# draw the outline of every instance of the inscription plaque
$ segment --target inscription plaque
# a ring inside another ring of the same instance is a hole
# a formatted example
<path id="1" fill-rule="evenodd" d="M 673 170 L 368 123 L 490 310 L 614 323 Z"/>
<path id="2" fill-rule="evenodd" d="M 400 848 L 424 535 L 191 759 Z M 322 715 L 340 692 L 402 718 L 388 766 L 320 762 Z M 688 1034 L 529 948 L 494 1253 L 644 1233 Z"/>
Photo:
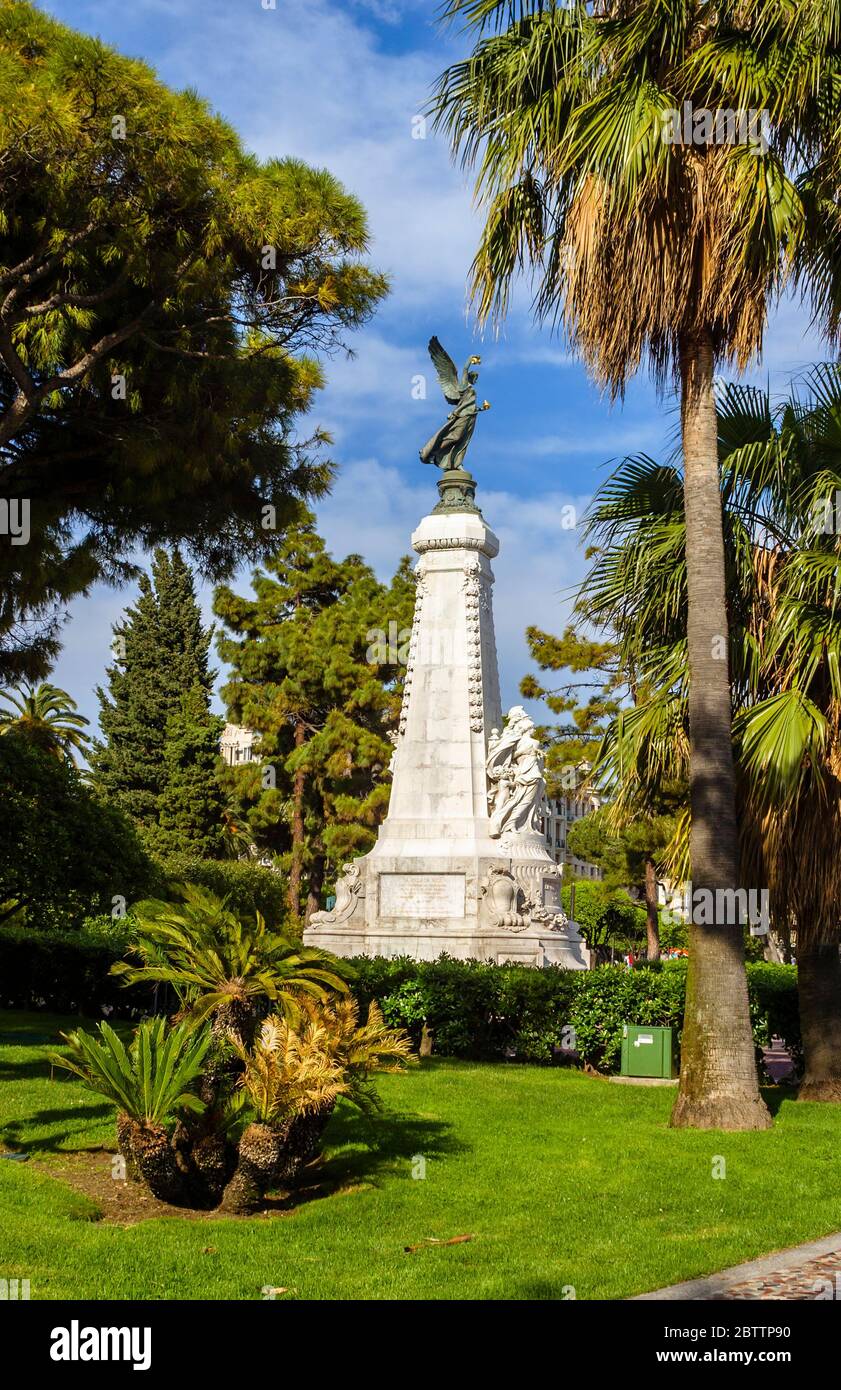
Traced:
<path id="1" fill-rule="evenodd" d="M 380 875 L 380 917 L 436 918 L 460 918 L 465 916 L 465 875 L 458 873 L 384 873 Z"/>
<path id="2" fill-rule="evenodd" d="M 558 880 L 554 878 L 544 878 L 542 881 L 543 895 L 543 907 L 560 909 L 561 905 L 560 888 L 560 884 Z"/>

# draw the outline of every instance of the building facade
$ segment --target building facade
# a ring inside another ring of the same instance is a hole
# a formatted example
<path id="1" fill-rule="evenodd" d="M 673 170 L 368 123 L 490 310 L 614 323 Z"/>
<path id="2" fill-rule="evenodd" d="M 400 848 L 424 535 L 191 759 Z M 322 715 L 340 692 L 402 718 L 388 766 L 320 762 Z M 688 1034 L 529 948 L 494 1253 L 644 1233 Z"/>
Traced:
<path id="1" fill-rule="evenodd" d="M 559 798 L 546 799 L 542 813 L 538 818 L 538 827 L 543 833 L 548 851 L 557 864 L 570 865 L 570 872 L 577 878 L 599 880 L 604 876 L 601 869 L 572 855 L 567 848 L 567 831 L 574 822 L 598 809 L 600 804 L 599 797 L 577 791 Z"/>
<path id="2" fill-rule="evenodd" d="M 256 748 L 259 742 L 259 734 L 247 728 L 228 723 L 224 728 L 220 741 L 220 752 L 224 761 L 228 766 L 235 767 L 255 760 L 257 756 Z"/>

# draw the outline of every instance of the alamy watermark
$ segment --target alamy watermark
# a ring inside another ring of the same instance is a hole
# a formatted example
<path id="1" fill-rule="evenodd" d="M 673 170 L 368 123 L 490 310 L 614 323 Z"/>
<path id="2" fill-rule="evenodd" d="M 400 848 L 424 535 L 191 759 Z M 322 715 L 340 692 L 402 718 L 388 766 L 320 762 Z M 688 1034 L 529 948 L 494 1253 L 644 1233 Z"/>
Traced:
<path id="1" fill-rule="evenodd" d="M 673 925 L 690 920 L 694 925 L 749 927 L 752 936 L 768 935 L 770 928 L 770 897 L 768 889 L 693 889 L 691 884 L 674 890 L 661 914 L 665 923 Z"/>
<path id="2" fill-rule="evenodd" d="M 767 109 L 744 108 L 740 109 L 695 107 L 691 101 L 685 101 L 680 108 L 667 108 L 660 115 L 661 137 L 666 144 L 701 147 L 716 145 L 742 145 L 766 154 L 770 143 L 770 117 Z"/>
<path id="3" fill-rule="evenodd" d="M 30 499 L 0 499 L 0 535 L 10 536 L 11 545 L 24 545 L 28 543 L 30 538 Z"/>

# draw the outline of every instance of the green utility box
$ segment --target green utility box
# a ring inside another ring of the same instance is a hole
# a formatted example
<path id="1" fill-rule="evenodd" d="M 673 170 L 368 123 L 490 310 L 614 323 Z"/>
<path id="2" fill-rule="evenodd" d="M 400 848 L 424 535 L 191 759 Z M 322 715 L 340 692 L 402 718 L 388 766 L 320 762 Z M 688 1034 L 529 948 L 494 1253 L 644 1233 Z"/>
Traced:
<path id="1" fill-rule="evenodd" d="M 663 1078 L 672 1078 L 676 1075 L 673 1048 L 673 1030 L 668 1027 L 624 1024 L 623 1030 L 620 1073 L 624 1076 Z"/>

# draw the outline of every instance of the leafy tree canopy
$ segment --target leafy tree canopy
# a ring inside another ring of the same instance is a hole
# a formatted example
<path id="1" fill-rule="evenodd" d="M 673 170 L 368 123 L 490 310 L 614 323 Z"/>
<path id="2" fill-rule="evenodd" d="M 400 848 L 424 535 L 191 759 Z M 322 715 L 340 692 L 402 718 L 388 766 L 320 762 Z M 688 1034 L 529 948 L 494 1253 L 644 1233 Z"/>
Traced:
<path id="1" fill-rule="evenodd" d="M 63 605 L 99 578 L 120 582 L 133 575 L 132 556 L 139 544 L 184 543 L 204 571 L 219 576 L 241 558 L 271 549 L 273 531 L 295 515 L 300 498 L 323 493 L 332 472 L 321 451 L 326 435 L 297 440 L 294 426 L 323 380 L 317 354 L 337 348 L 385 294 L 386 282 L 359 259 L 368 245 L 365 212 L 331 175 L 291 159 L 261 161 L 244 151 L 236 134 L 192 92 L 170 92 L 148 67 L 54 21 L 25 0 L 0 0 L 0 500 L 28 503 L 27 544 L 0 537 L 0 678 L 42 677 L 57 651 Z"/>
<path id="2" fill-rule="evenodd" d="M 103 738 L 91 760 L 97 786 L 135 821 L 150 848 L 159 853 L 221 854 L 222 804 L 216 781 L 219 764 L 218 741 L 222 722 L 209 711 L 214 674 L 208 660 L 212 630 L 204 628 L 190 569 L 178 551 L 170 555 L 161 548 L 154 553 L 151 575 L 141 575 L 139 599 L 115 626 L 107 690 L 97 689 Z"/>
<path id="3" fill-rule="evenodd" d="M 59 759 L 12 731 L 0 740 L 0 922 L 18 913 L 31 925 L 74 925 L 91 913 L 112 911 L 115 906 L 125 906 L 146 889 L 152 875 L 151 866 L 129 821 L 117 809 L 99 800 L 68 761 Z"/>
<path id="4" fill-rule="evenodd" d="M 327 552 L 310 516 L 304 524 L 289 531 L 267 566 L 253 576 L 254 598 L 242 598 L 223 586 L 216 592 L 215 611 L 229 631 L 218 642 L 219 655 L 231 666 L 232 678 L 223 691 L 231 719 L 260 733 L 259 761 L 231 771 L 230 781 L 258 845 L 274 853 L 289 872 L 294 914 L 302 880 L 316 906 L 323 882 L 347 858 L 370 849 L 390 796 L 387 770 L 393 750 L 388 734 L 397 724 L 415 587 L 405 560 L 389 586 L 381 584 L 357 554 L 336 562 Z"/>
<path id="5" fill-rule="evenodd" d="M 550 796 L 560 797 L 575 789 L 581 781 L 584 771 L 581 765 L 595 762 L 604 733 L 619 710 L 626 679 L 620 664 L 618 650 L 611 641 L 595 641 L 568 626 L 560 638 L 530 625 L 525 632 L 532 658 L 542 672 L 565 672 L 559 684 L 550 686 L 530 673 L 522 679 L 519 690 L 526 699 L 543 699 L 551 712 L 565 717 L 561 724 L 541 726 L 539 731 L 547 749 L 546 767 L 547 789 Z"/>

